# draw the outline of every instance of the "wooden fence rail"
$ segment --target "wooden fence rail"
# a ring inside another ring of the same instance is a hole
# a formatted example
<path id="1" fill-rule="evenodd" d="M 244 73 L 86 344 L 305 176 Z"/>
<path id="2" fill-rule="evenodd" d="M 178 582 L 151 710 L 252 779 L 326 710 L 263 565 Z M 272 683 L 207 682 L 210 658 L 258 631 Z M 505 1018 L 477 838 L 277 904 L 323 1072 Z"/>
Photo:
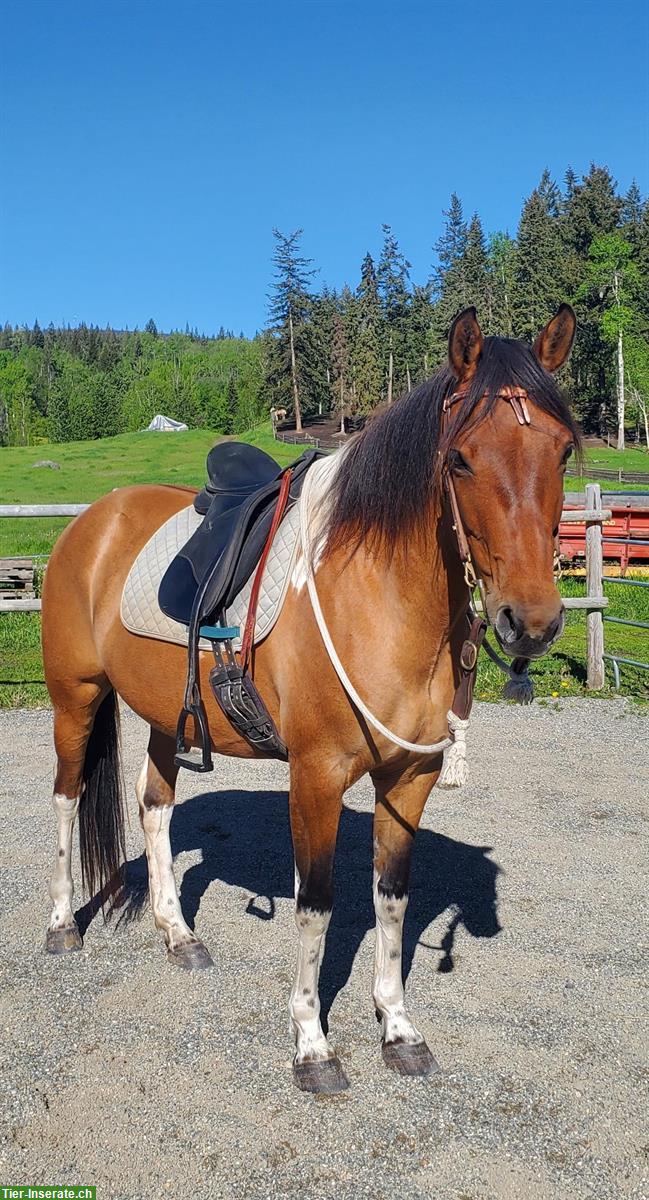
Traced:
<path id="1" fill-rule="evenodd" d="M 33 505 L 24 504 L 0 505 L 0 517 L 14 518 L 29 517 L 52 517 L 77 516 L 88 508 L 89 504 L 67 504 Z"/>
<path id="2" fill-rule="evenodd" d="M 649 485 L 649 472 L 637 471 L 628 471 L 621 469 L 615 470 L 595 467 L 590 463 L 585 463 L 582 471 L 574 466 L 567 467 L 566 474 L 573 477 L 586 477 L 596 480 L 626 483 Z"/>

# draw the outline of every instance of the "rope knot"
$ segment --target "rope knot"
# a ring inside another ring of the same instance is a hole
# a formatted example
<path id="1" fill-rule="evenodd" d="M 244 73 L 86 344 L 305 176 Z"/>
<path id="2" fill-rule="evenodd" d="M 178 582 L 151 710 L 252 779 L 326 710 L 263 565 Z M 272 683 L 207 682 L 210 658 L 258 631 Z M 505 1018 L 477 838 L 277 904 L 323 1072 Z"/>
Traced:
<path id="1" fill-rule="evenodd" d="M 466 785 L 467 777 L 466 744 L 466 733 L 469 723 L 468 719 L 464 720 L 457 716 L 453 711 L 449 709 L 447 716 L 449 731 L 453 739 L 451 746 L 445 751 L 443 768 L 438 779 L 438 786 L 444 788 L 458 788 Z"/>

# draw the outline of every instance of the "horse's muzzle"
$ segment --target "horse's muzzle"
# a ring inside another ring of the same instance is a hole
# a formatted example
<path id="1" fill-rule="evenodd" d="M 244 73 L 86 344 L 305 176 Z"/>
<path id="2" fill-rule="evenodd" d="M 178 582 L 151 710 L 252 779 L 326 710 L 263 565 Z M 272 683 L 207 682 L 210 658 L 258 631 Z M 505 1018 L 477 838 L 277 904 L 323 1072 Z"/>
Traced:
<path id="1" fill-rule="evenodd" d="M 503 651 L 512 657 L 538 658 L 545 654 L 553 643 L 561 636 L 565 622 L 565 611 L 562 604 L 548 623 L 537 620 L 533 622 L 526 618 L 524 610 L 505 605 L 499 608 L 493 623 L 496 636 Z"/>

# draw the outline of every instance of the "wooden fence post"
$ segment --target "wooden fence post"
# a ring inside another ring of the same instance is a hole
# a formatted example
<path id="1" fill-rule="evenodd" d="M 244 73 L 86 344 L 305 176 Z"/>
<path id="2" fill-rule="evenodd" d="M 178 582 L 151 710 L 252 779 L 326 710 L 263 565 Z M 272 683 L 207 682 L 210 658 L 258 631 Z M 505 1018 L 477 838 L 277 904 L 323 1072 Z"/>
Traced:
<path id="1" fill-rule="evenodd" d="M 588 484 L 586 488 L 586 509 L 597 513 L 596 518 L 586 522 L 586 589 L 588 597 L 603 598 L 602 508 L 601 499 L 601 490 L 599 484 Z M 601 690 L 605 685 L 603 619 L 601 609 L 587 611 L 587 687 L 591 690 Z"/>

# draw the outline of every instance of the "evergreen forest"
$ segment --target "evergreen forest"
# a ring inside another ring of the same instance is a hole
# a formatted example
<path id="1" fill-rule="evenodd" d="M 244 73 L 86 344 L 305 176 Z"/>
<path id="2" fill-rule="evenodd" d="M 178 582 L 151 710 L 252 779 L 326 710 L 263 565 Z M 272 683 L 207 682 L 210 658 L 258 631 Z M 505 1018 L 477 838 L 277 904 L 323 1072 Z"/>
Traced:
<path id="1" fill-rule="evenodd" d="M 233 435 L 266 419 L 271 408 L 286 410 L 298 426 L 315 414 L 332 413 L 337 420 L 367 416 L 381 403 L 389 403 L 434 372 L 445 358 L 448 329 L 456 312 L 474 303 L 484 333 L 533 339 L 561 302 L 567 300 L 576 308 L 580 329 L 572 356 L 560 380 L 586 433 L 612 437 L 620 449 L 627 441 L 649 443 L 649 202 L 634 184 L 622 195 L 607 167 L 595 165 L 581 178 L 569 169 L 561 186 L 546 171 L 523 205 L 516 234 L 485 231 L 479 213 L 465 214 L 460 197 L 453 193 L 443 217 L 442 234 L 432 247 L 429 279 L 417 283 L 392 227 L 383 225 L 380 254 L 367 253 L 349 282 L 337 292 L 320 283 L 316 266 L 302 251 L 302 230 L 275 233 L 268 327 L 250 340 L 222 328 L 212 337 L 192 330 L 162 334 L 151 319 L 140 332 L 84 325 L 72 328 L 5 326 L 0 331 L 0 446 L 97 438 L 143 429 L 158 411 L 193 426 Z"/>

